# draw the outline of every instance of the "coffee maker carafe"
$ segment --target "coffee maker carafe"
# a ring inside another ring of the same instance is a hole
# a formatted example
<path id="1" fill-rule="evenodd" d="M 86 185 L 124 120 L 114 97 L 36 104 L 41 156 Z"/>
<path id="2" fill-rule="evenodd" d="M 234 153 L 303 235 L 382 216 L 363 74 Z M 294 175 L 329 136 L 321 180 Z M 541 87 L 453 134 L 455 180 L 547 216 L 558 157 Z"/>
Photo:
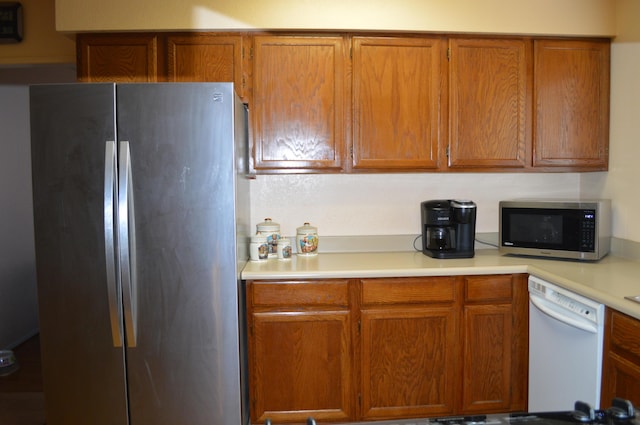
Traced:
<path id="1" fill-rule="evenodd" d="M 430 200 L 421 203 L 422 234 L 423 244 L 423 254 L 435 258 L 472 258 L 474 254 L 474 249 L 476 214 L 476 204 L 468 200 Z"/>

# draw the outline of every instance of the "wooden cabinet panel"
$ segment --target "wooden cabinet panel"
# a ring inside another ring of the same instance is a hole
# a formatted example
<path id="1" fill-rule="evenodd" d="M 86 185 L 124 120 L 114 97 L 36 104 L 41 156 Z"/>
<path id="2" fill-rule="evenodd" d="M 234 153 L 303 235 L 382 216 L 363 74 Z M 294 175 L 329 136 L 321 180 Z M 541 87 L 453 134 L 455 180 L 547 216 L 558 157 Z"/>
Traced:
<path id="1" fill-rule="evenodd" d="M 603 372 L 607 377 L 603 383 L 607 385 L 602 389 L 601 406 L 610 406 L 614 397 L 619 397 L 631 401 L 636 407 L 640 402 L 640 364 L 632 362 L 614 353 L 610 353 Z"/>
<path id="2" fill-rule="evenodd" d="M 620 313 L 612 311 L 610 317 L 610 323 L 611 343 L 618 351 L 626 352 L 629 356 L 640 357 L 640 321 L 634 319 L 630 317 Z"/>
<path id="3" fill-rule="evenodd" d="M 242 96 L 243 79 L 242 74 L 242 43 L 243 39 L 241 35 L 225 35 L 194 33 L 188 34 L 170 35 L 166 36 L 167 53 L 167 81 L 186 82 L 234 82 L 239 95 Z"/>
<path id="4" fill-rule="evenodd" d="M 365 279 L 360 281 L 362 298 L 360 343 L 361 357 L 361 418 L 365 420 L 454 414 L 459 386 L 460 334 L 461 278 L 449 276 L 438 277 Z"/>
<path id="5" fill-rule="evenodd" d="M 253 97 L 254 169 L 263 171 L 274 170 L 297 172 L 329 170 L 338 171 L 343 169 L 347 110 L 345 104 L 347 99 L 346 74 L 347 48 L 344 37 L 318 36 L 255 36 L 254 41 Z"/>
<path id="6" fill-rule="evenodd" d="M 450 117 L 449 168 L 471 168 L 480 167 L 503 168 L 522 168 L 530 164 L 529 154 L 530 138 L 530 77 L 529 66 L 531 54 L 530 42 L 524 39 L 467 39 L 451 38 L 450 43 L 450 71 L 449 87 Z"/>
<path id="7" fill-rule="evenodd" d="M 513 310 L 512 315 L 512 322 L 511 359 L 511 386 L 510 401 L 511 399 L 510 411 L 526 411 L 528 399 L 528 375 L 529 365 L 528 361 L 529 345 L 529 307 L 528 274 L 512 274 L 513 289 L 512 306 Z"/>
<path id="8" fill-rule="evenodd" d="M 368 420 L 398 417 L 422 417 L 436 415 L 453 414 L 457 377 L 458 322 L 456 307 L 395 308 L 380 310 L 362 310 L 361 346 L 362 352 L 362 419 Z"/>
<path id="9" fill-rule="evenodd" d="M 337 280 L 288 281 L 280 281 L 275 283 L 260 281 L 256 281 L 251 285 L 252 295 L 252 303 L 254 306 L 269 307 L 278 307 L 283 306 L 291 308 L 293 306 L 299 307 L 314 306 L 337 306 L 348 307 L 349 298 L 348 289 L 348 280 Z"/>
<path id="10" fill-rule="evenodd" d="M 444 42 L 442 38 L 416 37 L 353 37 L 353 106 L 353 137 L 352 160 L 354 169 L 401 169 L 405 170 L 434 169 L 438 167 L 441 126 L 441 101 L 443 89 L 443 66 Z"/>
<path id="11" fill-rule="evenodd" d="M 501 305 L 483 305 L 465 306 L 464 311 L 464 318 L 465 340 L 463 365 L 464 371 L 464 380 L 462 406 L 464 412 L 508 411 L 510 407 L 511 371 L 511 341 L 513 337 L 512 322 L 512 309 L 510 303 Z"/>
<path id="12" fill-rule="evenodd" d="M 302 312 L 254 313 L 252 323 L 252 357 L 260 360 L 253 362 L 254 366 L 251 372 L 251 411 L 252 421 L 262 423 L 268 418 L 276 422 L 302 422 L 311 416 L 318 420 L 347 420 L 352 418 L 352 405 L 350 323 L 349 311 L 306 311 Z"/>
<path id="13" fill-rule="evenodd" d="M 511 303 L 515 289 L 513 279 L 513 275 L 482 275 L 469 277 L 465 279 L 465 303 L 480 302 L 486 303 L 490 301 L 497 302 L 504 302 Z"/>
<path id="14" fill-rule="evenodd" d="M 310 416 L 322 421 L 349 421 L 355 418 L 353 372 L 353 346 L 352 342 L 353 322 L 348 290 L 348 280 L 333 279 L 325 280 L 271 282 L 263 281 L 247 281 L 249 374 L 251 423 L 264 423 L 268 417 L 275 423 L 303 422 Z"/>
<path id="15" fill-rule="evenodd" d="M 640 321 L 624 314 L 608 308 L 606 314 L 604 345 L 602 390 L 601 395 L 601 406 L 609 406 L 613 397 L 619 397 L 629 400 L 636 406 L 640 405 Z"/>
<path id="16" fill-rule="evenodd" d="M 534 96 L 535 100 L 534 135 L 534 167 L 564 167 L 571 166 L 574 170 L 587 169 L 606 170 L 608 166 L 610 45 L 609 40 L 597 41 L 563 40 L 535 40 L 534 45 Z"/>
<path id="17" fill-rule="evenodd" d="M 119 35 L 107 34 L 103 35 L 95 34 L 79 34 L 77 37 L 78 79 L 83 82 L 158 82 L 158 41 L 156 35 L 140 34 Z"/>
<path id="18" fill-rule="evenodd" d="M 367 279 L 362 286 L 362 304 L 366 306 L 378 304 L 397 304 L 452 303 L 458 298 L 457 294 L 456 277 L 450 276 L 437 276 L 439 277 L 419 278 L 391 278 Z"/>
<path id="19" fill-rule="evenodd" d="M 469 414 L 526 410 L 528 363 L 528 298 L 526 273 L 515 275 L 465 276 L 465 304 L 463 310 L 463 368 L 461 413 Z"/>

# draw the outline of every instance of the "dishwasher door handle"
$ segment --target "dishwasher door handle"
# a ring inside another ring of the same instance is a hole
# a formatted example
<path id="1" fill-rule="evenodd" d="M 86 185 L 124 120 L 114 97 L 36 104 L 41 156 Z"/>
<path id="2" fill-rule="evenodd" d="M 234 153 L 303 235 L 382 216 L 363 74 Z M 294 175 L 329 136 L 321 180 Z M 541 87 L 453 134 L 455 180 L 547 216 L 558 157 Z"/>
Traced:
<path id="1" fill-rule="evenodd" d="M 586 321 L 573 318 L 558 312 L 553 306 L 556 304 L 551 303 L 540 297 L 530 292 L 530 300 L 532 304 L 545 314 L 561 322 L 584 331 L 591 333 L 597 333 L 598 329 L 596 325 Z"/>

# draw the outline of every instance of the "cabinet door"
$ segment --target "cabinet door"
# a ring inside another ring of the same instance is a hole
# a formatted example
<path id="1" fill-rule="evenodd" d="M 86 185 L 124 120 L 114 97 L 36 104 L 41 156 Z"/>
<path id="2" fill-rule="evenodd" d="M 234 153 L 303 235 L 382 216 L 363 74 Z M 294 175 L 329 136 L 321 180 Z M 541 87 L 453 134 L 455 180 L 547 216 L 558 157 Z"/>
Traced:
<path id="1" fill-rule="evenodd" d="M 444 50 L 444 41 L 440 38 L 368 37 L 353 37 L 353 136 L 352 163 L 354 169 L 366 169 L 387 170 L 400 169 L 407 170 L 434 169 L 438 167 L 439 151 L 439 140 L 441 133 L 441 104 L 443 77 L 442 57 Z"/>
<path id="2" fill-rule="evenodd" d="M 613 397 L 619 397 L 629 400 L 636 406 L 640 406 L 640 321 L 617 311 L 607 308 L 604 342 L 604 357 L 601 402 L 601 406 L 610 406 Z"/>
<path id="3" fill-rule="evenodd" d="M 345 86 L 347 51 L 344 37 L 318 36 L 255 36 L 254 41 L 253 98 L 254 168 L 263 172 L 302 172 L 330 170 L 337 171 L 342 170 L 344 161 L 346 102 L 348 90 Z"/>
<path id="4" fill-rule="evenodd" d="M 277 422 L 303 422 L 309 415 L 318 420 L 345 421 L 351 419 L 352 389 L 351 384 L 350 315 L 348 311 L 309 311 L 299 312 L 255 313 L 253 319 L 252 337 L 256 366 L 253 370 L 252 421 L 263 423 L 267 417 Z"/>
<path id="5" fill-rule="evenodd" d="M 452 168 L 523 168 L 530 164 L 530 142 L 531 138 L 530 123 L 530 74 L 528 65 L 531 55 L 530 43 L 523 39 L 464 39 L 452 38 L 450 42 L 450 134 L 448 166 Z"/>
<path id="6" fill-rule="evenodd" d="M 606 366 L 603 372 L 606 377 L 603 381 L 603 387 L 601 401 L 601 406 L 610 406 L 614 397 L 619 397 L 630 401 L 637 407 L 640 403 L 640 363 L 635 363 L 624 358 L 614 353 L 608 353 L 605 362 Z"/>
<path id="7" fill-rule="evenodd" d="M 534 119 L 534 167 L 569 167 L 574 170 L 606 170 L 608 166 L 610 41 L 541 40 L 535 40 L 534 95 L 535 100 Z"/>
<path id="8" fill-rule="evenodd" d="M 234 82 L 238 94 L 242 96 L 243 81 L 242 70 L 242 35 L 223 35 L 194 33 L 192 34 L 184 34 L 168 35 L 166 39 L 167 47 L 167 73 L 168 81 L 187 82 Z"/>
<path id="9" fill-rule="evenodd" d="M 431 277 L 426 278 L 368 279 L 361 281 L 362 298 L 360 344 L 361 356 L 361 420 L 369 420 L 391 418 L 404 418 L 454 414 L 460 379 L 459 364 L 460 357 L 459 306 L 459 279 L 452 277 Z"/>
<path id="10" fill-rule="evenodd" d="M 464 378 L 462 406 L 464 412 L 506 411 L 510 406 L 511 367 L 512 309 L 510 305 L 487 305 L 465 306 L 464 311 L 464 327 L 465 331 L 464 348 Z"/>
<path id="11" fill-rule="evenodd" d="M 156 35 L 142 34 L 116 35 L 112 34 L 78 34 L 77 39 L 77 59 L 78 79 L 83 82 L 158 82 L 158 43 Z"/>
<path id="12" fill-rule="evenodd" d="M 527 274 L 516 275 L 490 275 L 465 277 L 465 302 L 463 320 L 464 335 L 463 340 L 463 369 L 462 396 L 460 413 L 471 414 L 526 410 L 528 361 L 528 309 Z"/>
<path id="13" fill-rule="evenodd" d="M 349 306 L 348 281 L 337 279 L 288 282 L 247 282 L 247 297 L 249 336 L 248 345 L 249 351 L 250 407 L 252 423 L 264 423 L 268 417 L 275 423 L 295 422 L 302 423 L 310 416 L 322 421 L 354 421 L 354 394 L 352 370 L 352 321 Z"/>
<path id="14" fill-rule="evenodd" d="M 453 414 L 457 375 L 457 342 L 458 336 L 456 311 L 452 306 L 427 308 L 399 308 L 379 310 L 366 309 L 361 312 L 362 388 L 362 419 L 367 420 Z"/>

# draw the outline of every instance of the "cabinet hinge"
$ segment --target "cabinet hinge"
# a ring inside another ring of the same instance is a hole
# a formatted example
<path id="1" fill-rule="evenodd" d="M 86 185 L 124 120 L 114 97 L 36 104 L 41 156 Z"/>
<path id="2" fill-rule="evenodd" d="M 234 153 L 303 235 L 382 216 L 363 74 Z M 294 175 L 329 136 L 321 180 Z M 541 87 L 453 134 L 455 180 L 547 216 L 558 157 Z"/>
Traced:
<path id="1" fill-rule="evenodd" d="M 451 146 L 447 145 L 446 150 L 446 157 L 449 158 L 450 156 L 450 147 Z"/>
<path id="2" fill-rule="evenodd" d="M 362 407 L 362 398 L 361 393 L 358 393 L 358 403 L 360 410 Z"/>
<path id="3" fill-rule="evenodd" d="M 349 48 L 350 52 L 349 53 L 350 59 L 353 59 L 353 47 L 351 47 Z"/>
<path id="4" fill-rule="evenodd" d="M 361 320 L 358 320 L 357 325 L 357 330 L 359 336 L 361 332 Z"/>
<path id="5" fill-rule="evenodd" d="M 353 151 L 353 147 L 350 147 L 350 159 L 353 159 L 354 157 Z"/>
<path id="6" fill-rule="evenodd" d="M 450 60 L 451 50 L 451 49 L 449 46 L 447 49 L 447 60 Z"/>

